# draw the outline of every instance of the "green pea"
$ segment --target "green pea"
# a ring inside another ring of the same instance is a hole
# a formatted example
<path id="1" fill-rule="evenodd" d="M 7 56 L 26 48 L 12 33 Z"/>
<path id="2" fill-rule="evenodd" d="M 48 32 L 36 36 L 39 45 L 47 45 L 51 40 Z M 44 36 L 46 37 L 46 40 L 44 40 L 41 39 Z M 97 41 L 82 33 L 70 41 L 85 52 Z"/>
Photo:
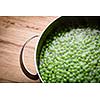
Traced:
<path id="1" fill-rule="evenodd" d="M 53 79 L 52 78 L 51 83 L 55 83 L 57 81 Z"/>
<path id="2" fill-rule="evenodd" d="M 56 78 L 61 79 L 62 77 L 60 75 L 56 75 Z"/>
<path id="3" fill-rule="evenodd" d="M 75 79 L 71 78 L 70 77 L 69 82 L 74 82 L 74 80 Z"/>
<path id="4" fill-rule="evenodd" d="M 96 83 L 96 80 L 94 79 L 89 82 L 93 83 Z"/>
<path id="5" fill-rule="evenodd" d="M 63 82 L 67 82 L 67 79 L 65 78 L 64 77 Z"/>

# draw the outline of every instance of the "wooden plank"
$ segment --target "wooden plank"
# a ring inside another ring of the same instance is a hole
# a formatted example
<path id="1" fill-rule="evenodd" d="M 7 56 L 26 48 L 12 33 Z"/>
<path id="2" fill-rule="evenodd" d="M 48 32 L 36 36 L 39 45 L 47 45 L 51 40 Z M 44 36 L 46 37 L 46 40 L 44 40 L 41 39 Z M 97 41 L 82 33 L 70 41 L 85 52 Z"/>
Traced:
<path id="1" fill-rule="evenodd" d="M 56 18 L 56 16 L 24 16 L 26 17 L 22 16 L 21 17 L 17 16 L 11 17 L 13 16 L 6 17 L 8 16 L 1 16 L 0 19 L 0 82 L 40 82 L 39 80 L 35 81 L 30 79 L 25 76 L 21 70 L 19 60 L 20 51 L 25 41 L 31 37 L 35 35 L 40 35 L 42 31 L 46 28 L 46 26 Z M 38 39 L 37 37 L 36 39 L 28 44 L 25 50 L 25 59 L 26 65 L 30 71 L 34 73 L 36 72 L 35 69 L 33 60 L 34 56 L 31 56 L 34 54 L 34 50 L 36 43 Z"/>

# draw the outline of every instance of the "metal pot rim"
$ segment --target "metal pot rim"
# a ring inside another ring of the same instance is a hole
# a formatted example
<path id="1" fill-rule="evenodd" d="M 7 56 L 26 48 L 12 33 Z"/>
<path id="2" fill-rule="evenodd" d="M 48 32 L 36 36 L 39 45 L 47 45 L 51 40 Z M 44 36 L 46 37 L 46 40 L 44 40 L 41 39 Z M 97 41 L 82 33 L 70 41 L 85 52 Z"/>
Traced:
<path id="1" fill-rule="evenodd" d="M 38 45 L 40 41 L 40 40 L 42 37 L 44 33 L 48 28 L 49 27 L 50 27 L 52 23 L 53 23 L 61 17 L 60 15 L 59 17 L 58 17 L 53 20 L 51 20 L 53 21 L 49 23 L 41 33 L 41 35 L 39 37 L 38 41 L 36 43 L 34 55 L 34 61 L 36 72 L 37 72 L 40 79 L 43 84 L 45 82 L 43 81 L 39 72 L 36 60 L 36 57 Z"/>

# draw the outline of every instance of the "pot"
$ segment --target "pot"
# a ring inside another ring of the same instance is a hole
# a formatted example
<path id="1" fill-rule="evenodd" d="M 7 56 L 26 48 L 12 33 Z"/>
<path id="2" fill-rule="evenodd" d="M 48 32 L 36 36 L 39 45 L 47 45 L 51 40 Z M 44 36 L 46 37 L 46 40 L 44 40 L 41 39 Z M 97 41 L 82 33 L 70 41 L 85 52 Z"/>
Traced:
<path id="1" fill-rule="evenodd" d="M 27 77 L 33 80 L 41 79 L 40 80 L 42 83 L 43 81 L 42 79 L 38 68 L 39 64 L 39 57 L 43 44 L 48 36 L 52 33 L 56 31 L 56 30 L 58 31 L 68 27 L 68 28 L 71 27 L 75 28 L 80 27 L 90 27 L 94 28 L 92 27 L 98 28 L 100 25 L 100 17 L 96 16 L 63 16 L 61 17 L 60 17 L 56 19 L 52 22 L 47 27 L 42 33 L 42 34 L 39 39 L 36 46 L 35 50 L 34 57 L 35 66 L 37 74 L 33 75 L 35 74 L 29 72 L 27 68 L 24 64 L 22 54 L 23 56 L 23 52 L 26 44 L 32 40 L 34 41 L 34 37 L 35 38 L 38 36 L 34 36 L 30 38 L 30 39 L 26 41 L 21 50 L 20 55 L 20 65 L 23 72 Z"/>

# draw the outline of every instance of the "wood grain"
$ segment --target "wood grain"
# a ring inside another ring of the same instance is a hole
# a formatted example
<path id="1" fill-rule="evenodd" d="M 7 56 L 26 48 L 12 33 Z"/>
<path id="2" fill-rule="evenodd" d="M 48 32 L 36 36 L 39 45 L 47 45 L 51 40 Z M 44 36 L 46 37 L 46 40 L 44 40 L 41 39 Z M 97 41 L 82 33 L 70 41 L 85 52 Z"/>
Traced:
<path id="1" fill-rule="evenodd" d="M 20 51 L 22 47 L 26 40 L 33 36 L 37 35 L 39 36 L 49 23 L 53 21 L 53 20 L 58 17 L 54 16 L 20 16 L 22 17 L 16 16 L 8 16 L 10 17 L 5 16 L 1 16 L 0 19 L 0 82 L 17 83 L 22 82 L 40 82 L 39 80 L 35 81 L 28 78 L 24 75 L 20 67 L 19 59 Z M 36 71 L 34 65 L 34 60 L 33 62 L 34 56 L 34 50 L 36 43 L 38 39 L 39 38 L 35 38 L 34 41 L 29 42 L 31 43 L 28 43 L 25 49 L 24 56 L 25 59 L 24 60 L 28 68 L 32 73 L 36 73 Z"/>

